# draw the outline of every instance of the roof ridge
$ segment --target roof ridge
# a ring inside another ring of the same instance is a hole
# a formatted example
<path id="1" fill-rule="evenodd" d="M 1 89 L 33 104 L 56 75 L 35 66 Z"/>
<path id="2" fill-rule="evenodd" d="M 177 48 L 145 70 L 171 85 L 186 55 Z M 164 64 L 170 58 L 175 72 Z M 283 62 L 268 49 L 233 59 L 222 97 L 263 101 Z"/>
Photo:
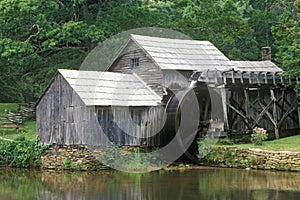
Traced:
<path id="1" fill-rule="evenodd" d="M 156 39 L 167 40 L 171 41 L 172 40 L 183 41 L 187 42 L 185 41 L 190 41 L 194 43 L 200 42 L 204 42 L 206 43 L 213 44 L 210 41 L 206 40 L 196 40 L 191 38 L 189 39 L 185 39 L 181 38 L 183 39 L 173 38 L 160 37 L 152 36 L 142 35 L 136 34 L 130 34 L 131 37 L 136 39 L 137 37 L 150 38 Z"/>

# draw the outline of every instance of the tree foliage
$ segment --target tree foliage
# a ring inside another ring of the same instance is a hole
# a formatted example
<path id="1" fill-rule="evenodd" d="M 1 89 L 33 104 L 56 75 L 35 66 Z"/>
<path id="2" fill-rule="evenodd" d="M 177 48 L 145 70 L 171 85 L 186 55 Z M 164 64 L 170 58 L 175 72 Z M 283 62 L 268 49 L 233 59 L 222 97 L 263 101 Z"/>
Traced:
<path id="1" fill-rule="evenodd" d="M 162 27 L 177 30 L 195 39 L 202 40 L 209 40 L 215 45 L 229 58 L 235 60 L 260 60 L 260 48 L 264 46 L 271 46 L 275 61 L 279 63 L 284 69 L 294 74 L 299 72 L 299 0 L 153 0 L 0 0 L 0 71 L 0 102 L 21 102 L 36 101 L 43 91 L 58 68 L 77 69 L 88 54 L 97 44 L 114 35 L 123 31 L 143 27 Z"/>
<path id="2" fill-rule="evenodd" d="M 282 67 L 286 71 L 289 76 L 300 76 L 300 56 L 299 58 L 300 52 L 300 23 L 299 19 L 300 15 L 300 0 L 291 0 L 286 2 L 285 6 L 286 12 L 281 15 L 279 23 L 275 26 L 272 27 L 272 31 L 274 34 L 276 39 L 275 44 L 278 46 L 277 59 L 280 63 Z"/>

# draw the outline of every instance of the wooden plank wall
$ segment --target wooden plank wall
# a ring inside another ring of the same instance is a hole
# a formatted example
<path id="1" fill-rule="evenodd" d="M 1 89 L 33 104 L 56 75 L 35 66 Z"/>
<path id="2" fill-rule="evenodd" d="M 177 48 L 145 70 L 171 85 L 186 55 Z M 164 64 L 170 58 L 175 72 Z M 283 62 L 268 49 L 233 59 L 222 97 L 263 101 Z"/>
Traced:
<path id="1" fill-rule="evenodd" d="M 149 145 L 147 146 L 159 145 L 160 141 L 160 135 L 154 133 L 159 133 L 163 123 L 162 119 L 164 112 L 164 107 L 133 107 L 129 108 L 129 112 L 130 116 L 126 115 L 128 112 L 128 107 L 86 107 L 79 97 L 61 75 L 58 73 L 53 82 L 42 99 L 37 107 L 37 132 L 40 138 L 41 144 L 64 144 L 68 145 L 77 144 L 86 144 L 94 146 L 106 146 L 112 142 L 121 145 Z M 118 127 L 116 122 L 121 124 L 125 130 L 122 130 Z M 139 126 L 135 126 L 135 124 L 130 122 L 131 118 Z M 146 139 L 138 138 L 134 136 L 141 136 Z M 126 134 L 128 131 L 132 136 Z M 150 136 L 155 135 L 154 138 Z"/>
<path id="2" fill-rule="evenodd" d="M 160 133 L 162 130 L 164 122 L 164 107 L 129 107 L 97 107 L 96 110 L 97 110 L 98 120 L 103 131 L 108 138 L 114 143 L 120 145 L 138 146 L 142 145 L 147 146 L 159 146 L 161 143 L 161 137 Z"/>
<path id="3" fill-rule="evenodd" d="M 230 130 L 236 133 L 240 132 L 241 133 L 252 129 L 257 126 L 262 127 L 277 134 L 278 134 L 283 130 L 299 129 L 298 104 L 298 98 L 297 93 L 293 90 L 288 88 L 278 87 L 262 86 L 259 88 L 251 88 L 249 89 L 235 86 L 236 87 L 227 88 L 227 93 L 228 117 Z"/>
<path id="4" fill-rule="evenodd" d="M 37 118 L 37 134 L 39 135 L 41 144 L 65 144 L 69 145 L 74 144 L 88 144 L 95 145 L 99 143 L 104 145 L 109 143 L 106 139 L 99 134 L 100 128 L 94 108 L 87 108 L 76 93 L 73 90 L 63 77 L 59 74 L 57 74 L 52 83 L 39 103 L 36 110 Z"/>
<path id="5" fill-rule="evenodd" d="M 151 58 L 149 58 L 147 54 L 138 46 L 134 43 L 132 41 L 124 51 L 122 55 L 117 60 L 110 68 L 109 71 L 123 73 L 135 73 L 152 89 L 159 95 L 162 97 L 163 93 L 162 81 L 163 75 L 162 71 L 154 64 Z M 133 58 L 139 58 L 139 66 L 134 68 L 132 68 L 131 64 L 131 59 L 135 59 Z"/>

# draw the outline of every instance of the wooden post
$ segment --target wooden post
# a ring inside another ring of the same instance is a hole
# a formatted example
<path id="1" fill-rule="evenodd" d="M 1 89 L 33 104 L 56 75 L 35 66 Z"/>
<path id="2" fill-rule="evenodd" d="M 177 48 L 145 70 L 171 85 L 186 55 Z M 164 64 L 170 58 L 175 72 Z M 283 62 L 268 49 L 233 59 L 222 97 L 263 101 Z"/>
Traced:
<path id="1" fill-rule="evenodd" d="M 265 84 L 268 84 L 268 81 L 267 72 L 264 73 L 265 77 Z"/>
<path id="2" fill-rule="evenodd" d="M 250 119 L 249 106 L 250 106 L 249 97 L 247 90 L 247 88 L 242 89 L 244 90 L 245 104 L 245 114 L 248 118 L 249 119 Z M 248 123 L 251 127 L 252 126 L 251 121 L 248 121 Z"/>
<path id="3" fill-rule="evenodd" d="M 258 86 L 261 86 L 260 77 L 260 72 L 258 72 L 257 75 L 257 82 Z"/>
<path id="4" fill-rule="evenodd" d="M 252 72 L 250 72 L 249 75 L 249 84 L 252 84 Z"/>
<path id="5" fill-rule="evenodd" d="M 226 129 L 228 130 L 229 128 L 228 118 L 227 113 L 228 113 L 227 110 L 227 102 L 226 89 L 224 84 L 220 89 L 221 99 L 222 97 L 222 103 L 224 118 L 224 124 Z"/>
<path id="6" fill-rule="evenodd" d="M 279 139 L 280 138 L 279 134 L 278 119 L 277 113 L 276 100 L 275 94 L 273 89 L 270 89 L 271 99 L 274 103 L 273 104 L 273 114 L 274 126 L 274 130 L 276 139 Z"/>
<path id="7" fill-rule="evenodd" d="M 231 76 L 232 74 L 232 84 L 236 84 L 235 83 L 234 71 L 233 70 Z"/>

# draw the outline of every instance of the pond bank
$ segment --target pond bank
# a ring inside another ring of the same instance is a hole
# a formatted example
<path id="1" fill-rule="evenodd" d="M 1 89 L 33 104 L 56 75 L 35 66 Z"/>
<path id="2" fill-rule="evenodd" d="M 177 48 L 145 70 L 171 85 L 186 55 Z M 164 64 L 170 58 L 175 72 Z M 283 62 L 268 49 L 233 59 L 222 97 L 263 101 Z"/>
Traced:
<path id="1" fill-rule="evenodd" d="M 300 152 L 278 151 L 273 151 L 250 148 L 222 147 L 214 147 L 205 157 L 200 160 L 200 164 L 203 166 L 216 167 L 243 168 L 266 170 L 274 170 L 285 171 L 300 172 Z M 74 145 L 70 146 L 64 145 L 56 145 L 58 146 L 53 146 L 46 150 L 46 151 L 41 158 L 42 162 L 41 169 L 66 170 L 91 171 L 110 169 L 101 163 L 99 159 L 95 158 L 95 154 L 91 153 L 88 148 L 82 145 Z M 197 169 L 197 166 L 193 165 L 186 165 L 180 164 L 176 166 L 165 167 L 166 170 L 187 169 Z M 127 149 L 125 152 L 133 151 L 131 149 Z M 100 153 L 98 154 L 104 154 L 104 152 Z"/>
<path id="2" fill-rule="evenodd" d="M 249 148 L 224 147 L 223 147 L 214 147 L 205 157 L 201 159 L 201 164 L 206 166 L 219 167 L 244 168 L 266 170 L 272 170 L 287 171 L 300 172 L 300 152 L 278 151 L 272 151 L 259 149 Z"/>

